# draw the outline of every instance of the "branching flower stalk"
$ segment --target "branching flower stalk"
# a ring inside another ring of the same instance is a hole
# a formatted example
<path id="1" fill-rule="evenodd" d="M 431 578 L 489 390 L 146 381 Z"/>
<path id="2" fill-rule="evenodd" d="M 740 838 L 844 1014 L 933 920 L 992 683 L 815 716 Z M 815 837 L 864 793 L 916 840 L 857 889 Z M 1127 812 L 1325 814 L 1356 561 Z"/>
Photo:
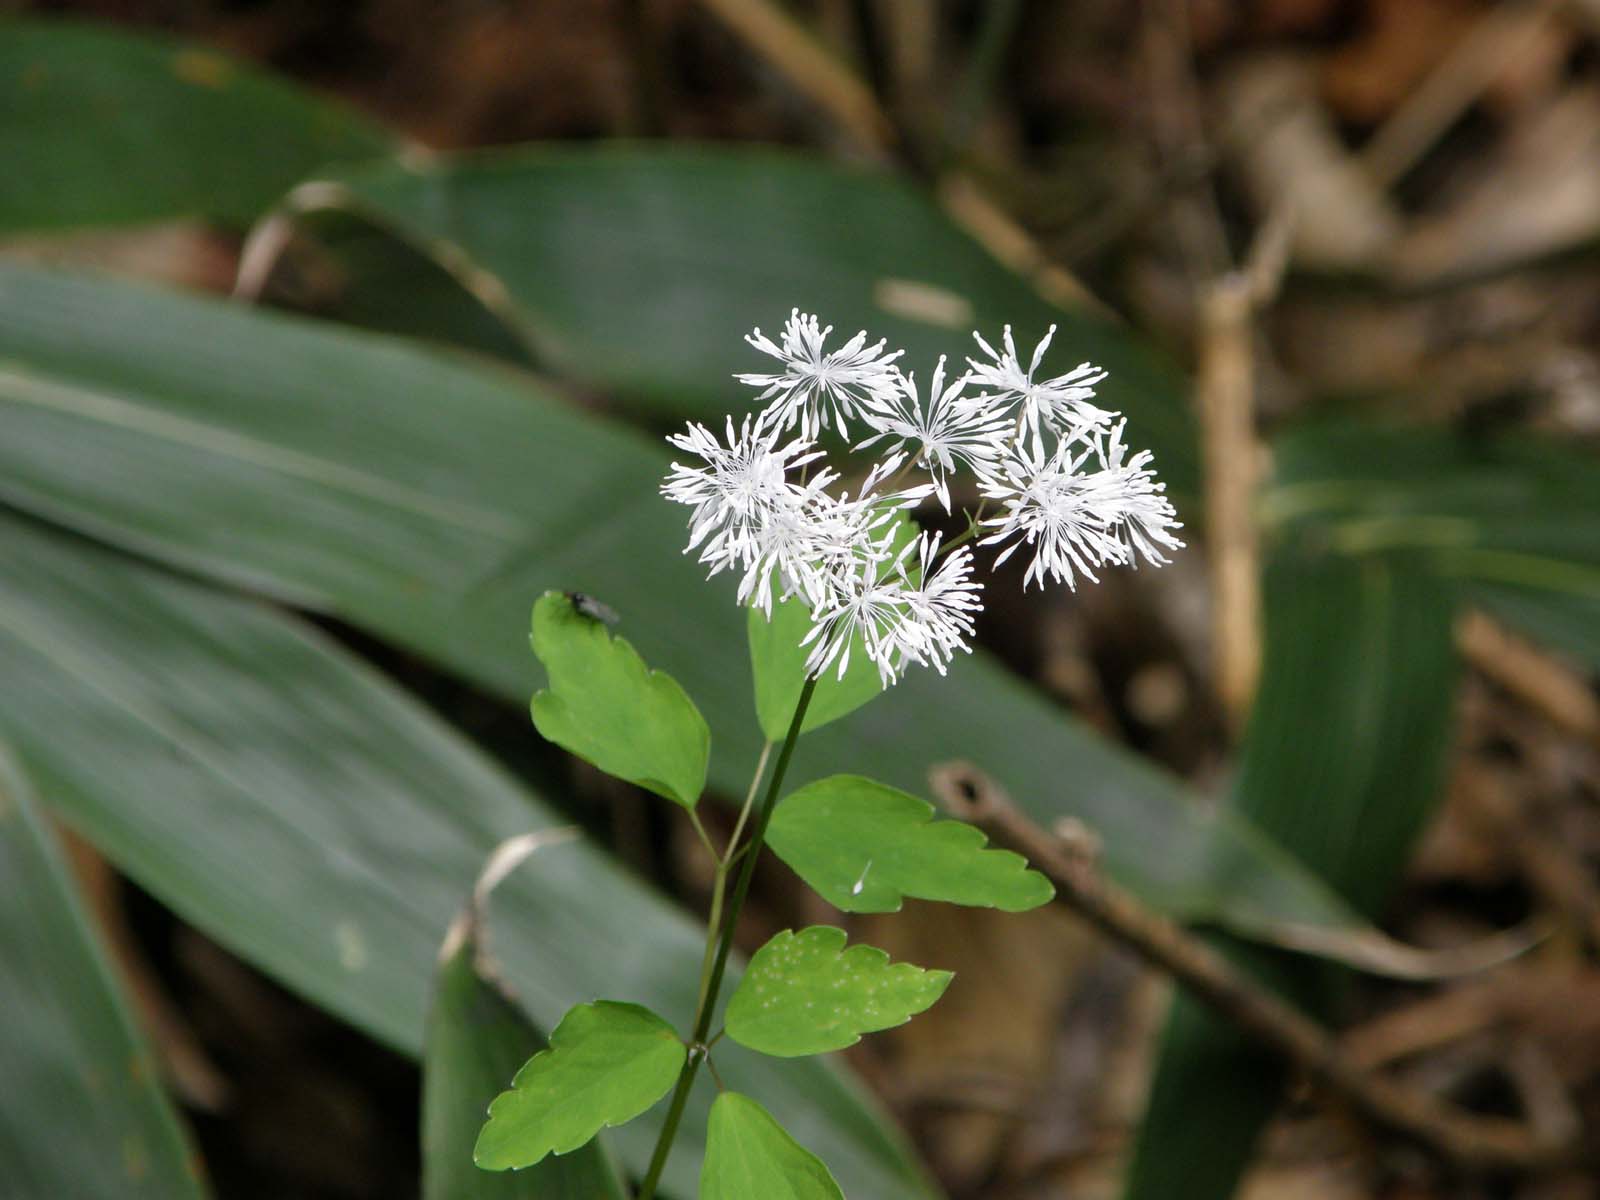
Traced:
<path id="1" fill-rule="evenodd" d="M 761 853 L 768 846 L 811 887 L 841 911 L 894 912 L 906 896 L 1022 912 L 1051 900 L 1052 886 L 1017 854 L 987 847 L 980 832 L 933 820 L 926 801 L 859 775 L 838 774 L 783 793 L 800 733 L 843 716 L 920 665 L 944 674 L 958 653 L 969 653 L 983 602 L 976 557 L 992 551 L 996 565 L 1025 550 L 1024 586 L 1092 579 L 1106 566 L 1165 562 L 1181 527 L 1145 452 L 1128 451 L 1121 417 L 1091 403 L 1104 373 L 1086 363 L 1055 377 L 1043 372 L 1053 327 L 1024 362 L 1007 327 L 996 346 L 975 334 L 978 353 L 958 376 L 941 357 L 923 383 L 901 366 L 902 352 L 860 333 L 830 351 L 831 327 L 795 310 L 776 340 L 754 331 L 746 340 L 779 367 L 737 377 L 757 390 L 758 411 L 725 420 L 721 435 L 696 422 L 667 440 L 682 454 L 661 485 L 664 496 L 689 508 L 687 548 L 712 575 L 731 573 L 737 602 L 747 610 L 758 722 L 768 737 L 728 844 L 719 855 L 697 811 L 707 776 L 711 731 L 687 693 L 606 628 L 587 598 L 551 591 L 533 609 L 533 648 L 550 673 L 550 687 L 533 697 L 533 721 L 543 735 L 609 773 L 679 804 L 717 864 L 690 1034 L 637 1004 L 602 999 L 574 1006 L 491 1106 L 473 1155 L 486 1170 L 517 1169 L 578 1149 L 605 1127 L 625 1123 L 671 1096 L 638 1196 L 654 1200 L 703 1061 L 717 1083 L 700 1177 L 701 1200 L 745 1200 L 806 1184 L 807 1194 L 843 1200 L 832 1174 L 753 1099 L 725 1089 L 709 1057 L 723 1036 L 761 1054 L 785 1058 L 830 1052 L 909 1019 L 938 1000 L 951 975 L 899 962 L 828 924 L 778 933 L 754 954 L 723 1010 L 720 1001 L 738 923 Z M 918 509 L 953 511 L 957 489 L 979 498 L 963 529 L 948 539 L 915 523 Z M 862 472 L 831 463 L 823 434 L 868 457 Z"/>
<path id="2" fill-rule="evenodd" d="M 738 600 L 771 613 L 772 600 L 800 596 L 812 611 L 808 676 L 748 844 L 730 903 L 722 904 L 727 868 L 737 848 L 739 828 L 717 867 L 700 992 L 691 1044 L 638 1200 L 652 1200 L 704 1050 L 738 919 L 796 740 L 819 676 L 833 667 L 842 679 L 857 643 L 888 686 L 911 664 L 931 665 L 942 675 L 956 650 L 969 652 L 982 585 L 971 579 L 973 555 L 963 544 L 989 526 L 997 529 L 978 544 L 1003 546 L 997 565 L 1025 544 L 1035 549 L 1025 582 L 1073 582 L 1105 563 L 1166 562 L 1162 551 L 1179 547 L 1174 510 L 1149 468 L 1148 451 L 1126 458 L 1117 416 L 1088 403 L 1105 373 L 1085 363 L 1060 378 L 1035 379 L 1056 328 L 1047 331 L 1024 370 L 1007 326 L 1001 353 L 974 333 L 988 361 L 968 360 L 969 371 L 946 383 L 946 358 L 939 358 L 925 392 L 895 364 L 904 352 L 868 344 L 863 331 L 832 353 L 823 348 L 831 328 L 795 310 L 777 344 L 756 330 L 746 340 L 784 365 L 779 374 L 744 374 L 740 381 L 760 388 L 765 408 L 738 428 L 727 418 L 725 445 L 698 423 L 668 440 L 701 463 L 673 466 L 662 493 L 693 508 L 689 544 L 712 573 L 741 571 Z M 974 475 L 984 502 L 964 532 L 944 547 L 936 534 L 905 535 L 895 516 L 931 497 L 951 511 L 950 479 L 963 469 Z M 831 426 L 843 436 L 852 420 L 870 431 L 853 449 L 878 446 L 886 455 L 870 469 L 855 498 L 826 491 L 839 480 L 814 439 Z M 982 518 L 990 500 L 1005 509 L 1003 517 Z M 903 487 L 920 470 L 927 482 Z"/>

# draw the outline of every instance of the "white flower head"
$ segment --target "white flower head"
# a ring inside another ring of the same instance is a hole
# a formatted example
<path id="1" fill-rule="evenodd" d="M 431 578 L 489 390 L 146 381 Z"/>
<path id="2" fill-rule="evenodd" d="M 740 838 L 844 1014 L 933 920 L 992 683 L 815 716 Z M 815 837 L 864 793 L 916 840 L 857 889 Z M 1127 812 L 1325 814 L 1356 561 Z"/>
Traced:
<path id="1" fill-rule="evenodd" d="M 883 685 L 892 685 L 907 662 L 916 660 L 921 639 L 908 618 L 908 583 L 903 563 L 916 547 L 915 539 L 895 548 L 898 530 L 892 526 L 854 546 L 854 552 L 832 564 L 826 598 L 812 610 L 812 628 L 800 645 L 813 645 L 806 664 L 808 675 L 819 676 L 834 665 L 841 680 L 849 667 L 852 646 L 859 635 L 867 657 L 876 665 Z"/>
<path id="2" fill-rule="evenodd" d="M 883 339 L 870 347 L 862 330 L 835 351 L 824 351 L 824 343 L 833 326 L 822 327 L 817 317 L 794 309 L 786 323 L 778 345 L 756 329 L 745 338 L 751 346 L 781 361 L 785 367 L 781 374 L 738 374 L 738 381 L 763 389 L 756 401 L 768 405 L 761 418 L 775 429 L 787 430 L 798 425 L 802 439 L 816 439 L 820 430 L 834 426 L 847 437 L 847 424 L 872 397 L 892 389 L 896 373 L 893 363 L 904 351 L 885 352 Z"/>
<path id="3" fill-rule="evenodd" d="M 973 555 L 968 546 L 955 547 L 940 561 L 940 536 L 924 533 L 919 537 L 918 570 L 920 585 L 907 591 L 905 600 L 910 624 L 915 628 L 922 649 L 917 659 L 933 666 L 942 676 L 955 651 L 969 652 L 976 614 L 981 610 L 982 585 L 972 579 Z"/>
<path id="4" fill-rule="evenodd" d="M 1095 396 L 1095 386 L 1105 378 L 1105 372 L 1085 361 L 1069 372 L 1043 381 L 1035 378 L 1057 328 L 1052 324 L 1036 347 L 1027 368 L 1023 367 L 1014 343 L 1010 325 L 1003 328 L 1003 352 L 997 351 L 977 331 L 972 335 L 991 362 L 968 359 L 970 378 L 979 386 L 993 390 L 988 399 L 1008 410 L 1016 404 L 1018 437 L 1026 430 L 1042 451 L 1046 430 L 1067 443 L 1107 428 L 1115 415 L 1088 402 Z"/>
<path id="5" fill-rule="evenodd" d="M 1095 438 L 1095 450 L 1101 469 L 1092 476 L 1087 491 L 1093 506 L 1111 516 L 1111 529 L 1125 547 L 1127 563 L 1135 566 L 1140 556 L 1153 565 L 1164 565 L 1169 561 L 1164 552 L 1185 547 L 1173 532 L 1181 527 L 1174 508 L 1165 493 L 1165 484 L 1157 480 L 1151 467 L 1152 453 L 1143 449 L 1129 458 L 1122 440 L 1126 420 L 1115 424 L 1107 435 Z"/>
<path id="6" fill-rule="evenodd" d="M 1148 468 L 1149 452 L 1145 450 L 1124 464 L 1120 424 L 1108 435 L 1091 435 L 1085 446 L 1063 441 L 1048 456 L 1030 440 L 1020 441 L 999 472 L 985 480 L 983 496 L 1000 502 L 1005 514 L 981 522 L 998 530 L 980 541 L 982 545 L 1010 542 L 995 560 L 998 566 L 1024 544 L 1034 547 L 1034 557 L 1024 575 L 1024 586 L 1050 578 L 1074 588 L 1078 574 L 1098 583 L 1097 566 L 1135 563 L 1136 552 L 1158 564 L 1166 561 L 1159 550 L 1181 546 L 1170 531 L 1179 527 L 1174 510 Z"/>
<path id="7" fill-rule="evenodd" d="M 748 416 L 736 433 L 731 416 L 727 418 L 725 446 L 703 425 L 691 422 L 686 433 L 669 436 L 670 445 L 702 459 L 702 465 L 684 466 L 675 461 L 660 491 L 669 499 L 694 507 L 690 519 L 690 537 L 684 553 L 702 546 L 701 561 L 711 565 L 711 573 L 745 563 L 774 514 L 798 503 L 806 489 L 787 480 L 788 470 L 806 465 L 821 457 L 804 439 L 778 446 L 777 431 L 765 430 Z"/>
<path id="8" fill-rule="evenodd" d="M 999 351 L 974 333 L 987 359 L 952 380 L 941 357 L 921 392 L 915 377 L 894 365 L 901 354 L 858 334 L 834 351 L 824 350 L 831 328 L 795 309 L 777 345 L 756 330 L 746 340 L 783 363 L 782 374 L 738 376 L 760 389 L 764 408 L 735 427 L 730 416 L 722 439 L 695 422 L 668 442 L 699 461 L 672 465 L 661 492 L 691 508 L 688 545 L 711 572 L 736 571 L 738 602 L 771 615 L 775 601 L 804 602 L 810 614 L 805 670 L 815 679 L 828 670 L 843 678 L 855 653 L 865 653 L 887 687 L 911 665 L 929 665 L 943 675 L 957 652 L 969 652 L 982 602 L 973 549 L 916 529 L 909 513 L 932 495 L 950 513 L 952 476 L 968 472 L 985 501 L 957 542 L 979 535 L 978 546 L 999 546 L 996 566 L 1027 545 L 1033 552 L 1023 586 L 1052 580 L 1072 585 L 1108 564 L 1165 563 L 1181 526 L 1145 451 L 1130 454 L 1123 442 L 1125 423 L 1090 402 L 1105 373 L 1086 364 L 1053 379 L 1036 378 L 1055 331 L 1051 327 L 1024 368 L 1008 325 Z M 870 429 L 855 451 L 875 450 L 882 455 L 848 492 L 814 440 L 819 432 L 857 420 Z"/>
<path id="9" fill-rule="evenodd" d="M 1009 440 L 1011 420 L 983 401 L 966 397 L 964 393 L 970 376 L 964 374 L 945 386 L 945 357 L 941 357 L 931 376 L 926 401 L 921 397 L 913 374 L 897 375 L 892 390 L 874 395 L 860 416 L 875 433 L 855 446 L 859 451 L 883 440 L 891 451 L 909 450 L 914 455 L 917 465 L 928 472 L 939 500 L 947 514 L 951 508 L 948 478 L 962 464 L 980 474 L 994 470 Z"/>

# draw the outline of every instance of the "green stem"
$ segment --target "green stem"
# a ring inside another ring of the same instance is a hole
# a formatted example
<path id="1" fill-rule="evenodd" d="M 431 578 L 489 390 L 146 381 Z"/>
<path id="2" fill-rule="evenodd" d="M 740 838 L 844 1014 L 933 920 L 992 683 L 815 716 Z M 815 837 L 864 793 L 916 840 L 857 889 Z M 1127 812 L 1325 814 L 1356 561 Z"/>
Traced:
<path id="1" fill-rule="evenodd" d="M 732 859 L 750 813 L 758 787 L 765 771 L 774 744 L 770 739 L 765 741 L 750 785 L 739 815 L 727 846 L 720 860 L 722 873 L 725 874 L 727 866 Z"/>
<path id="2" fill-rule="evenodd" d="M 636 1200 L 652 1200 L 681 1121 L 686 1102 L 701 1061 L 706 1057 L 706 1039 L 710 1030 L 737 923 L 753 877 L 754 869 L 806 712 L 816 686 L 816 678 L 808 677 L 800 694 L 797 705 L 742 860 L 731 899 L 723 910 L 715 957 L 708 977 L 702 969 L 702 988 L 688 1055 L 680 1072 L 665 1120 Z M 714 907 L 721 897 L 714 893 Z M 715 921 L 710 928 L 717 933 Z"/>
<path id="3" fill-rule="evenodd" d="M 941 559 L 976 535 L 980 528 L 980 524 L 987 505 L 986 499 L 980 503 L 976 513 L 969 517 L 969 525 L 967 529 L 957 536 L 941 546 L 938 557 Z"/>
<path id="4" fill-rule="evenodd" d="M 726 848 L 720 855 L 712 848 L 713 856 L 717 859 L 708 922 L 708 934 L 702 962 L 696 1010 L 697 1015 L 706 998 L 720 926 L 727 876 L 746 822 L 752 809 L 757 791 L 764 774 L 774 743 L 768 739 L 764 744 L 737 821 Z M 697 829 L 702 829 L 701 824 L 690 810 Z M 709 849 L 710 840 L 702 835 Z"/>

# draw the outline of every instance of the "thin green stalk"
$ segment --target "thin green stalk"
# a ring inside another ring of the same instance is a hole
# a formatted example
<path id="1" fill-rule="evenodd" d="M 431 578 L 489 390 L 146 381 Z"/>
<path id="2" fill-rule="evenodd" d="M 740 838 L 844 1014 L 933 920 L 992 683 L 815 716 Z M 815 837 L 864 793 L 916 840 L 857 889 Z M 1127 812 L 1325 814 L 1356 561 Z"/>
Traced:
<path id="1" fill-rule="evenodd" d="M 712 848 L 713 856 L 717 859 L 708 922 L 708 934 L 702 962 L 696 1012 L 697 1016 L 705 1002 L 718 937 L 728 872 L 737 856 L 735 852 L 765 772 L 774 743 L 770 739 L 765 741 L 738 818 L 725 850 L 720 855 Z M 698 830 L 702 826 L 696 817 L 695 824 Z M 709 849 L 709 839 L 704 839 Z"/>
<path id="2" fill-rule="evenodd" d="M 669 1109 L 636 1200 L 652 1200 L 680 1123 L 687 1099 L 701 1062 L 706 1056 L 706 1040 L 709 1033 L 739 916 L 749 889 L 754 870 L 806 712 L 816 686 L 816 678 L 810 677 L 805 682 L 742 860 L 731 899 L 722 914 L 715 957 L 708 977 L 702 970 L 702 988 L 688 1054 L 673 1091 Z M 714 893 L 713 902 L 716 906 L 721 897 Z M 717 931 L 714 920 L 710 929 Z"/>
<path id="3" fill-rule="evenodd" d="M 720 859 L 724 874 L 728 864 L 732 860 L 749 815 L 753 807 L 754 799 L 763 776 L 774 744 L 771 740 L 766 740 L 764 744 L 753 776 L 739 815 L 726 849 Z"/>
<path id="4" fill-rule="evenodd" d="M 979 531 L 981 521 L 987 505 L 986 498 L 980 504 L 976 513 L 969 517 L 969 525 L 967 529 L 944 545 L 940 549 L 938 557 L 942 559 L 953 550 L 969 540 Z"/>

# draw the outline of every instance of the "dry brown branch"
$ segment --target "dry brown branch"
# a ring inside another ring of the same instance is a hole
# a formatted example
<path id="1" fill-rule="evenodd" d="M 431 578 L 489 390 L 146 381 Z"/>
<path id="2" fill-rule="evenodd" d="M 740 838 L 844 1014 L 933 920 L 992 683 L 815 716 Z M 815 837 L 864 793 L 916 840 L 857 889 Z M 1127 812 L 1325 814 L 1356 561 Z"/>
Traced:
<path id="1" fill-rule="evenodd" d="M 1545 1170 L 1570 1165 L 1595 1153 L 1576 1138 L 1552 1139 L 1510 1120 L 1471 1114 L 1371 1073 L 1346 1054 L 1329 1032 L 1271 992 L 1265 990 L 1171 920 L 1153 912 L 1103 876 L 1092 856 L 1073 850 L 1020 813 L 991 781 L 969 766 L 953 764 L 940 769 L 937 791 L 953 814 L 978 826 L 998 845 L 1023 853 L 1056 887 L 1058 901 L 1151 964 L 1167 972 L 1222 1017 L 1281 1054 L 1371 1124 L 1426 1149 L 1461 1169 Z"/>
<path id="2" fill-rule="evenodd" d="M 1275 297 L 1286 266 L 1295 213 L 1290 204 L 1280 204 L 1259 231 L 1246 266 L 1215 281 L 1201 298 L 1196 392 L 1202 430 L 1206 502 L 1206 523 L 1213 602 L 1213 652 L 1218 694 L 1235 729 L 1241 727 L 1249 711 L 1259 673 L 1261 613 L 1258 532 L 1252 507 L 1261 453 L 1254 431 L 1254 325 L 1257 312 Z"/>
<path id="3" fill-rule="evenodd" d="M 1490 680 L 1528 705 L 1562 730 L 1600 746 L 1600 701 L 1591 687 L 1570 668 L 1479 612 L 1468 612 L 1456 627 L 1456 644 L 1467 661 Z"/>
<path id="4" fill-rule="evenodd" d="M 702 5 L 769 62 L 803 94 L 825 111 L 863 148 L 880 152 L 895 142 L 895 129 L 864 82 L 789 14 L 767 0 L 699 0 Z"/>
<path id="5" fill-rule="evenodd" d="M 1454 782 L 1470 816 L 1515 863 L 1520 873 L 1548 907 L 1559 913 L 1591 949 L 1600 950 L 1600 889 L 1586 863 L 1555 835 L 1531 817 L 1516 790 L 1488 768 L 1462 772 Z"/>
<path id="6" fill-rule="evenodd" d="M 1005 266 L 1029 280 L 1046 299 L 1062 307 L 1109 317 L 1110 313 L 1075 276 L 1049 259 L 1036 241 L 1007 213 L 985 194 L 971 177 L 959 172 L 950 172 L 939 181 L 938 195 L 946 212 Z"/>
<path id="7" fill-rule="evenodd" d="M 1504 994 L 1508 983 L 1499 980 L 1474 983 L 1437 992 L 1407 1005 L 1385 1012 L 1347 1031 L 1341 1039 L 1344 1051 L 1353 1062 L 1371 1071 L 1497 1028 L 1510 1018 Z M 1507 980 L 1522 980 L 1524 971 L 1507 971 Z"/>
<path id="8" fill-rule="evenodd" d="M 1398 110 L 1373 134 L 1360 155 L 1370 178 L 1386 188 L 1404 175 L 1495 79 L 1499 72 L 1542 32 L 1542 26 L 1564 6 L 1568 0 L 1523 0 L 1490 8 Z"/>
<path id="9" fill-rule="evenodd" d="M 1259 452 L 1253 428 L 1253 308 L 1247 277 L 1232 273 L 1210 286 L 1201 300 L 1196 393 L 1201 425 L 1206 499 L 1206 524 L 1212 592 L 1213 661 L 1218 695 L 1235 730 L 1241 728 L 1249 711 L 1260 670 L 1259 538 L 1251 508 L 1257 477 Z"/>

